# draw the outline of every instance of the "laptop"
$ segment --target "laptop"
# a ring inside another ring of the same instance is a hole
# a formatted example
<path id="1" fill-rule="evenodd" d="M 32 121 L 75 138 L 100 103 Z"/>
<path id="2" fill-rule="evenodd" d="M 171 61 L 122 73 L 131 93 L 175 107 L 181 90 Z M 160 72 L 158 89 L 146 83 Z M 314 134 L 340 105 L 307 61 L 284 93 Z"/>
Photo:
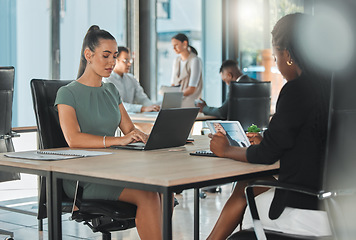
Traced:
<path id="1" fill-rule="evenodd" d="M 148 150 L 182 146 L 187 143 L 186 142 L 200 108 L 171 108 L 169 109 L 162 109 L 159 113 L 153 127 L 146 144 L 142 142 L 138 142 L 129 144 L 125 146 L 121 146 L 117 145 L 111 146 L 111 148 L 120 149 Z"/>
<path id="2" fill-rule="evenodd" d="M 181 108 L 182 103 L 183 99 L 183 92 L 165 92 L 163 98 L 161 106 L 161 109 L 177 108 Z M 144 112 L 143 115 L 154 116 L 158 115 L 158 112 Z"/>
<path id="3" fill-rule="evenodd" d="M 174 108 L 181 108 L 183 97 L 183 92 L 165 92 L 164 94 L 161 108 L 163 109 Z"/>

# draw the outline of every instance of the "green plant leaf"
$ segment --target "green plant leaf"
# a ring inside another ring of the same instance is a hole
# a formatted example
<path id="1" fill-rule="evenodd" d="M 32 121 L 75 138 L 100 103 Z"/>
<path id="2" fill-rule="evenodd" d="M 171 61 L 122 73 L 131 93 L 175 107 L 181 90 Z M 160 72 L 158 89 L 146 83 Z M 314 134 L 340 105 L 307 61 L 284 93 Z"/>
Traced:
<path id="1" fill-rule="evenodd" d="M 247 131 L 250 132 L 260 132 L 260 128 L 257 127 L 257 125 L 253 124 L 249 127 L 248 127 Z"/>

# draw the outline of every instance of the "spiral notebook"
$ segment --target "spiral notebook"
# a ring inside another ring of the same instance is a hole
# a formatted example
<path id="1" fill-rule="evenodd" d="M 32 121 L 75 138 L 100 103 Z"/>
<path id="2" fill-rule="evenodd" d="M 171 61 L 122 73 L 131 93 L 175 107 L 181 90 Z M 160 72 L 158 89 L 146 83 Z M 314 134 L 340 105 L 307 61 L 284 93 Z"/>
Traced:
<path id="1" fill-rule="evenodd" d="M 87 157 L 104 155 L 113 154 L 110 152 L 93 151 L 83 150 L 74 150 L 70 149 L 68 150 L 50 150 L 52 151 L 42 150 L 28 151 L 18 152 L 6 153 L 5 155 L 6 157 L 15 158 L 25 159 L 38 160 L 51 161 L 58 160 L 62 160 L 76 158 Z"/>

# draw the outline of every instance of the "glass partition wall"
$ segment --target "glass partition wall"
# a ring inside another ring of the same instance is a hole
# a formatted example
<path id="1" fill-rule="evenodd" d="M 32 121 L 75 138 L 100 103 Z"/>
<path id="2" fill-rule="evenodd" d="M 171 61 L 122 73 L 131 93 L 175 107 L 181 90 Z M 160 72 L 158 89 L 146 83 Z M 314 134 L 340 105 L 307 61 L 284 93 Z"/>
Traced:
<path id="1" fill-rule="evenodd" d="M 78 71 L 81 47 L 84 36 L 91 25 L 95 24 L 113 34 L 119 45 L 126 45 L 127 40 L 126 17 L 126 0 L 77 0 L 73 1 L 67 0 L 0 0 L 0 7 L 0 53 L 0 66 L 15 66 L 15 89 L 13 109 L 13 127 L 36 126 L 32 103 L 32 98 L 30 90 L 30 80 L 34 78 L 43 79 L 51 79 L 55 78 L 68 80 L 75 79 Z"/>
<path id="2" fill-rule="evenodd" d="M 189 44 L 197 50 L 198 56 L 202 59 L 203 67 L 203 98 L 211 105 L 217 105 L 221 104 L 221 80 L 219 74 L 219 68 L 221 64 L 221 9 L 222 1 L 210 0 L 157 0 L 156 4 L 157 18 L 156 22 L 157 36 L 157 81 L 156 88 L 158 93 L 161 86 L 171 84 L 172 69 L 174 59 L 178 56 L 174 51 L 171 42 L 171 38 L 178 33 L 184 33 L 189 39 Z M 158 95 L 158 100 L 162 99 L 162 95 Z"/>
<path id="3" fill-rule="evenodd" d="M 154 84 L 157 92 L 162 85 L 170 85 L 173 60 L 177 57 L 170 42 L 172 37 L 179 32 L 185 33 L 190 40 L 191 45 L 196 48 L 203 63 L 203 97 L 209 106 L 220 106 L 227 93 L 225 86 L 220 79 L 219 70 L 222 61 L 228 59 L 237 60 L 244 73 L 259 80 L 272 82 L 272 101 L 271 112 L 273 113 L 279 92 L 285 82 L 278 70 L 272 57 L 271 44 L 271 31 L 276 21 L 286 14 L 298 12 L 313 13 L 314 0 L 221 0 L 217 1 L 207 0 L 156 0 L 157 21 L 157 80 Z"/>
<path id="4" fill-rule="evenodd" d="M 24 0 L 0 0 L 0 66 L 15 66 L 15 79 L 13 113 L 13 127 L 24 126 L 36 126 L 35 121 L 30 90 L 30 80 L 33 78 L 38 78 L 49 79 L 50 70 L 50 6 L 47 1 L 39 0 L 34 0 L 30 1 Z"/>
<path id="5" fill-rule="evenodd" d="M 171 85 L 172 67 L 174 59 L 178 56 L 174 51 L 171 42 L 171 38 L 178 33 L 184 33 L 188 37 L 190 45 L 197 49 L 199 58 L 201 57 L 202 51 L 202 17 L 201 10 L 202 0 L 169 0 L 167 1 L 157 0 L 157 18 L 156 22 L 157 36 L 157 92 L 159 92 L 159 88 L 164 85 Z M 157 99 L 162 101 L 162 97 L 160 94 Z"/>
<path id="6" fill-rule="evenodd" d="M 277 98 L 280 91 L 285 82 L 278 70 L 272 56 L 271 36 L 271 32 L 276 22 L 282 17 L 288 14 L 298 12 L 305 12 L 305 4 L 307 5 L 306 10 L 310 5 L 311 0 L 239 0 L 236 11 L 237 12 L 235 20 L 237 20 L 239 32 L 238 47 L 240 51 L 238 59 L 243 72 L 253 78 L 263 81 L 271 81 L 272 87 L 271 112 L 274 112 Z"/>
<path id="7" fill-rule="evenodd" d="M 99 27 L 108 31 L 115 37 L 119 46 L 121 45 L 126 46 L 126 0 L 77 0 L 73 1 L 67 0 L 61 5 L 60 12 L 60 79 L 76 79 L 80 58 L 80 53 L 84 36 L 91 25 L 98 25 Z"/>

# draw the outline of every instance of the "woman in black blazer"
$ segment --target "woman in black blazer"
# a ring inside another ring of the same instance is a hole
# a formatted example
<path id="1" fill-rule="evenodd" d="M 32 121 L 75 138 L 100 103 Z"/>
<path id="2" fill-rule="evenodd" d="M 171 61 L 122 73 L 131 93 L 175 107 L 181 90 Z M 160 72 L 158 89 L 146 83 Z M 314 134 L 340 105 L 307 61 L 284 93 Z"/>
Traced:
<path id="1" fill-rule="evenodd" d="M 285 16 L 278 21 L 272 32 L 273 53 L 277 67 L 287 82 L 280 92 L 276 107 L 276 112 L 270 122 L 268 128 L 264 133 L 263 139 L 257 140 L 248 148 L 234 147 L 229 145 L 226 137 L 219 133 L 212 136 L 210 148 L 217 156 L 230 158 L 239 161 L 262 164 L 272 164 L 280 160 L 280 173 L 277 181 L 285 183 L 294 184 L 317 190 L 321 188 L 322 180 L 322 167 L 326 141 L 329 97 L 329 84 L 322 78 L 311 72 L 311 63 L 307 63 L 300 47 L 303 27 L 308 21 L 312 21 L 312 17 L 298 13 Z M 317 198 L 295 193 L 260 188 L 255 190 L 255 195 L 262 194 L 256 198 L 257 205 L 264 206 L 260 215 L 262 225 L 277 231 L 308 235 L 312 232 L 317 235 L 326 235 L 330 233 L 325 211 L 318 211 Z M 217 222 L 208 239 L 226 239 L 242 221 L 244 217 L 243 227 L 249 213 L 244 215 L 246 204 L 244 189 L 248 182 L 239 182 L 224 208 Z M 312 226 L 307 220 L 316 219 L 318 226 Z M 322 224 L 324 228 L 319 229 Z"/>

